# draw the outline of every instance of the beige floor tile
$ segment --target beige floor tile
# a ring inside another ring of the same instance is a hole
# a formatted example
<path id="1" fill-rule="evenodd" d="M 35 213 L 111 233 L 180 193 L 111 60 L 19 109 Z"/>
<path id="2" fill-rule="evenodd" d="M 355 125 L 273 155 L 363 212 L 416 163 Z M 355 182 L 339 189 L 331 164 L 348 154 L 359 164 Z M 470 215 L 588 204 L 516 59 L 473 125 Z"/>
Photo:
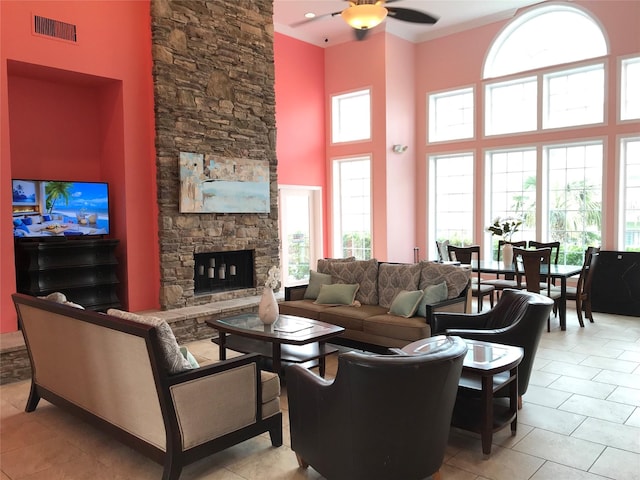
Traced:
<path id="1" fill-rule="evenodd" d="M 614 448 L 608 447 L 600 457 L 590 469 L 590 472 L 619 480 L 638 480 L 640 477 L 640 455 L 626 451 L 619 450 Z"/>
<path id="2" fill-rule="evenodd" d="M 552 462 L 547 461 L 531 478 L 531 480 L 603 480 L 609 478 L 562 465 Z"/>
<path id="3" fill-rule="evenodd" d="M 623 351 L 617 358 L 621 360 L 631 361 L 633 362 L 640 363 L 640 351 Z"/>
<path id="4" fill-rule="evenodd" d="M 544 367 L 541 371 L 583 379 L 591 379 L 603 370 L 602 369 L 558 361 L 553 361 Z"/>
<path id="5" fill-rule="evenodd" d="M 513 447 L 514 450 L 570 467 L 586 471 L 595 461 L 602 452 L 605 447 L 595 443 L 540 429 L 536 429 L 528 435 Z"/>
<path id="6" fill-rule="evenodd" d="M 532 403 L 552 408 L 556 408 L 571 396 L 570 392 L 555 390 L 552 389 L 554 384 L 558 381 L 562 380 L 563 376 L 550 385 L 550 388 L 545 388 L 534 385 L 529 385 L 526 393 L 523 397 L 523 403 Z"/>
<path id="7" fill-rule="evenodd" d="M 546 387 L 558 379 L 561 375 L 554 373 L 549 373 L 544 371 L 538 370 L 532 370 L 529 382 L 529 385 L 536 385 Z"/>
<path id="8" fill-rule="evenodd" d="M 32 416 L 20 411 L 17 415 L 3 419 L 0 429 L 0 453 L 10 452 L 25 447 L 47 441 L 49 439 L 56 436 L 56 431 L 40 423 Z"/>
<path id="9" fill-rule="evenodd" d="M 474 473 L 495 480 L 514 480 L 529 479 L 540 467 L 544 461 L 540 458 L 497 446 L 493 446 L 491 454 L 488 459 L 484 459 L 481 448 L 462 451 L 447 461 L 447 465 L 453 466 L 468 472 Z"/>
<path id="10" fill-rule="evenodd" d="M 539 347 L 536 356 L 545 359 L 554 360 L 554 361 L 578 365 L 589 356 L 586 354 L 576 353 L 569 351 L 565 349 L 553 349 L 549 348 Z"/>
<path id="11" fill-rule="evenodd" d="M 610 358 L 606 358 L 601 356 L 590 356 L 581 363 L 581 365 L 594 367 L 602 369 L 625 373 L 631 373 L 640 366 L 638 362 Z"/>
<path id="12" fill-rule="evenodd" d="M 440 473 L 443 480 L 477 480 L 478 476 L 474 473 L 470 472 L 464 470 L 445 463 L 441 466 Z"/>
<path id="13" fill-rule="evenodd" d="M 518 414 L 518 423 L 547 430 L 564 435 L 569 435 L 587 418 L 583 415 L 576 414 L 538 405 L 532 403 L 522 407 Z"/>
<path id="14" fill-rule="evenodd" d="M 572 437 L 579 438 L 603 445 L 612 447 L 640 454 L 640 436 L 637 428 L 594 418 L 588 418 L 573 432 Z"/>
<path id="15" fill-rule="evenodd" d="M 80 458 L 83 454 L 82 452 L 66 441 L 58 437 L 54 436 L 46 440 L 23 447 L 8 450 L 7 452 L 0 455 L 0 463 L 3 472 L 13 479 L 24 477 L 46 470 L 57 465 L 66 463 Z"/>
<path id="16" fill-rule="evenodd" d="M 640 375 L 629 373 L 625 373 L 613 372 L 605 370 L 596 375 L 593 379 L 594 381 L 604 383 L 632 388 L 640 390 Z"/>
<path id="17" fill-rule="evenodd" d="M 615 340 L 611 340 L 607 341 L 604 345 L 605 348 L 615 348 L 620 349 L 625 351 L 636 352 L 636 353 L 640 352 L 640 343 L 637 343 L 637 339 L 631 339 L 622 335 L 621 336 L 622 338 Z"/>
<path id="18" fill-rule="evenodd" d="M 636 408 L 633 413 L 625 423 L 625 425 L 632 426 L 638 428 L 640 428 L 640 408 Z M 640 435 L 640 431 L 639 430 L 638 435 Z"/>
<path id="19" fill-rule="evenodd" d="M 617 388 L 613 385 L 611 385 L 568 376 L 562 376 L 548 386 L 550 390 L 559 390 L 576 394 L 579 394 L 595 398 L 605 399 Z"/>
<path id="20" fill-rule="evenodd" d="M 25 477 L 21 477 L 20 480 L 44 480 L 42 479 L 53 480 L 87 479 L 96 480 L 125 480 L 128 478 L 121 475 L 113 469 L 109 468 L 93 459 L 87 455 L 82 455 L 70 461 L 62 464 L 59 464 Z M 138 480 L 146 480 L 142 478 Z"/>
<path id="21" fill-rule="evenodd" d="M 634 407 L 611 401 L 598 399 L 580 395 L 573 395 L 558 408 L 565 411 L 622 424 L 626 421 L 633 412 Z"/>

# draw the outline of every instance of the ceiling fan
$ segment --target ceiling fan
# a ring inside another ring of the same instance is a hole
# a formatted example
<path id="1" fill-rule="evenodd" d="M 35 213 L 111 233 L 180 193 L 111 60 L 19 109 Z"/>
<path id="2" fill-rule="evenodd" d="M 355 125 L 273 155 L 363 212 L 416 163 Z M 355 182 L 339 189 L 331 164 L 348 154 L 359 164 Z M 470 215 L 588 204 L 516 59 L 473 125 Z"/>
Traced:
<path id="1" fill-rule="evenodd" d="M 343 10 L 314 17 L 297 23 L 291 26 L 297 26 L 329 16 L 334 17 L 340 15 L 346 23 L 354 29 L 355 36 L 357 40 L 363 40 L 367 35 L 369 30 L 380 24 L 387 17 L 399 20 L 413 23 L 434 24 L 438 21 L 438 18 L 423 12 L 414 9 L 395 7 L 386 7 L 387 4 L 396 2 L 401 0 L 347 0 L 350 6 Z"/>

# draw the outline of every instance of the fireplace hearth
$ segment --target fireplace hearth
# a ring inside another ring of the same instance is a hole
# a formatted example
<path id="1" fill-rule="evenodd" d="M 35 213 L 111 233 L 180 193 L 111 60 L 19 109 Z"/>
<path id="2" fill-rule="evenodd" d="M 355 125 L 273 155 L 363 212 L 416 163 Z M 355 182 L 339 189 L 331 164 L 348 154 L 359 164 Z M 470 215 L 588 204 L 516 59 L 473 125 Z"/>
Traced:
<path id="1" fill-rule="evenodd" d="M 194 269 L 195 295 L 206 294 L 255 287 L 254 262 L 254 250 L 240 250 L 233 251 L 198 253 L 194 254 L 195 264 Z"/>

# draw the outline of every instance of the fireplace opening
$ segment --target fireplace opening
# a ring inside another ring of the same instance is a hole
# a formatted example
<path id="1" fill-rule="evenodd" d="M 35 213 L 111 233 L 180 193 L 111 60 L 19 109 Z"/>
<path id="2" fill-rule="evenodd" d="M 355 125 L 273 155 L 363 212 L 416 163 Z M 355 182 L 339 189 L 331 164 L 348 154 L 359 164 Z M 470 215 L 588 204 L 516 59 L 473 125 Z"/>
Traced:
<path id="1" fill-rule="evenodd" d="M 201 294 L 225 291 L 255 287 L 254 268 L 254 250 L 232 251 L 200 253 L 195 254 L 194 278 L 195 282 L 195 294 Z"/>

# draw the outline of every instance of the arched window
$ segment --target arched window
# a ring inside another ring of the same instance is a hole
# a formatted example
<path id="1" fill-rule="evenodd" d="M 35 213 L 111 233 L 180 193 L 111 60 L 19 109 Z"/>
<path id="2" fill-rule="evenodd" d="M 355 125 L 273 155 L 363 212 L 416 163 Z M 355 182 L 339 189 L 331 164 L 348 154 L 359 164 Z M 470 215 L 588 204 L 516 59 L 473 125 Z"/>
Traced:
<path id="1" fill-rule="evenodd" d="M 486 59 L 483 78 L 493 78 L 520 72 L 607 55 L 608 51 L 606 40 L 600 27 L 584 10 L 568 5 L 550 4 L 550 5 L 534 9 L 522 15 L 507 26 L 496 39 Z"/>

